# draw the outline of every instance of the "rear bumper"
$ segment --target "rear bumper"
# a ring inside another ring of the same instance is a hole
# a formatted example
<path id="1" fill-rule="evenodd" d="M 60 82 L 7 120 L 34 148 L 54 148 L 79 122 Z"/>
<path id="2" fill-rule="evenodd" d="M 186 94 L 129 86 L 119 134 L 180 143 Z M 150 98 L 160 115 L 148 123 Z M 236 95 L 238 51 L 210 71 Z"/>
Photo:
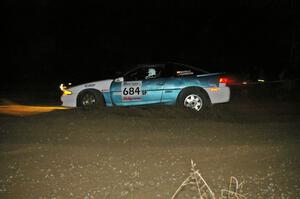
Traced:
<path id="1" fill-rule="evenodd" d="M 210 88 L 205 88 L 205 89 L 207 92 L 210 98 L 212 104 L 222 103 L 229 102 L 230 100 L 230 88 L 226 86 L 224 87 L 216 87 L 218 88 L 214 90 Z"/>

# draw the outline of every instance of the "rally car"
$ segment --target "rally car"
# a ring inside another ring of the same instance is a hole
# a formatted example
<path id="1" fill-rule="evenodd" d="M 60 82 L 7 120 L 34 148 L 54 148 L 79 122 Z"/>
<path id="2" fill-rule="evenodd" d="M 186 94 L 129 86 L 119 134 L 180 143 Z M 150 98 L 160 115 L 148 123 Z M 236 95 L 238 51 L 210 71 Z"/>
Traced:
<path id="1" fill-rule="evenodd" d="M 87 109 L 103 106 L 109 107 L 116 106 L 130 106 L 154 104 L 175 105 L 188 108 L 197 111 L 201 111 L 213 104 L 228 102 L 230 99 L 230 89 L 227 85 L 228 79 L 224 73 L 211 73 L 193 66 L 177 63 L 160 63 L 156 64 L 145 64 L 137 65 L 122 76 L 114 79 L 109 79 L 87 83 L 70 87 L 61 83 L 60 88 L 63 93 L 61 97 L 62 106 L 71 107 L 80 107 Z"/>

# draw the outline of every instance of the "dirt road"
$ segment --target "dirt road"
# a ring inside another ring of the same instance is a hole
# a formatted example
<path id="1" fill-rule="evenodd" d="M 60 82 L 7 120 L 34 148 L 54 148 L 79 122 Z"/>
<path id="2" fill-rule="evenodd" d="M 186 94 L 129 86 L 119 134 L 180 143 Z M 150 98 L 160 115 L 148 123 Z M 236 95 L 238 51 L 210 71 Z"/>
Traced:
<path id="1" fill-rule="evenodd" d="M 78 109 L 60 110 L 28 116 L 13 116 L 0 114 L 0 198 L 135 198 L 139 199 L 170 198 L 189 173 L 191 167 L 190 163 L 191 159 L 197 164 L 197 168 L 215 194 L 219 199 L 221 189 L 227 188 L 229 178 L 234 175 L 243 185 L 239 192 L 250 198 L 300 198 L 300 157 L 299 153 L 300 145 L 300 119 L 299 104 L 281 103 L 277 102 L 269 103 L 247 101 L 242 103 L 231 103 L 217 106 L 209 113 L 201 115 L 169 107 L 107 108 L 91 111 L 83 111 Z M 178 194 L 176 198 L 196 198 L 197 194 L 196 187 L 188 186 Z"/>

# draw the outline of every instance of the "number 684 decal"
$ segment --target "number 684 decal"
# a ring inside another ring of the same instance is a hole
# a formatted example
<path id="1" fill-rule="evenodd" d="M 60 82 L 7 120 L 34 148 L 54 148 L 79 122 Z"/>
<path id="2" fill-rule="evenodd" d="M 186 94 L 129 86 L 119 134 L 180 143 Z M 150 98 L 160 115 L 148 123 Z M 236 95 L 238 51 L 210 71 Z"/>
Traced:
<path id="1" fill-rule="evenodd" d="M 135 101 L 143 99 L 141 97 L 143 94 L 141 87 L 142 89 L 142 81 L 129 81 L 127 82 L 123 82 L 121 88 L 122 96 L 122 100 L 125 101 L 130 101 L 135 100 Z"/>

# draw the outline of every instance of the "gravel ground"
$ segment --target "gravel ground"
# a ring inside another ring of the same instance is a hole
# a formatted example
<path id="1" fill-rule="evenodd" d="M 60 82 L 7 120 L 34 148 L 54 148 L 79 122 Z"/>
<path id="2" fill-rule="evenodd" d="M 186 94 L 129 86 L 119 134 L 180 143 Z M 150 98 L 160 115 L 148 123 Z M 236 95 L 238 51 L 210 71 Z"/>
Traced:
<path id="1" fill-rule="evenodd" d="M 170 198 L 183 181 L 189 176 L 191 167 L 191 159 L 195 162 L 197 168 L 215 194 L 219 199 L 221 190 L 228 187 L 229 178 L 234 175 L 243 185 L 239 192 L 250 198 L 300 198 L 300 169 L 299 140 L 300 115 L 298 103 L 282 102 L 262 102 L 250 101 L 233 102 L 216 106 L 210 111 L 205 114 L 198 114 L 170 107 L 105 108 L 91 111 L 83 111 L 79 109 L 60 110 L 29 116 L 12 116 L 0 113 L 0 198 L 139 198 L 147 199 L 160 198 Z M 197 191 L 196 186 L 189 185 L 180 191 L 176 198 L 197 198 Z"/>

